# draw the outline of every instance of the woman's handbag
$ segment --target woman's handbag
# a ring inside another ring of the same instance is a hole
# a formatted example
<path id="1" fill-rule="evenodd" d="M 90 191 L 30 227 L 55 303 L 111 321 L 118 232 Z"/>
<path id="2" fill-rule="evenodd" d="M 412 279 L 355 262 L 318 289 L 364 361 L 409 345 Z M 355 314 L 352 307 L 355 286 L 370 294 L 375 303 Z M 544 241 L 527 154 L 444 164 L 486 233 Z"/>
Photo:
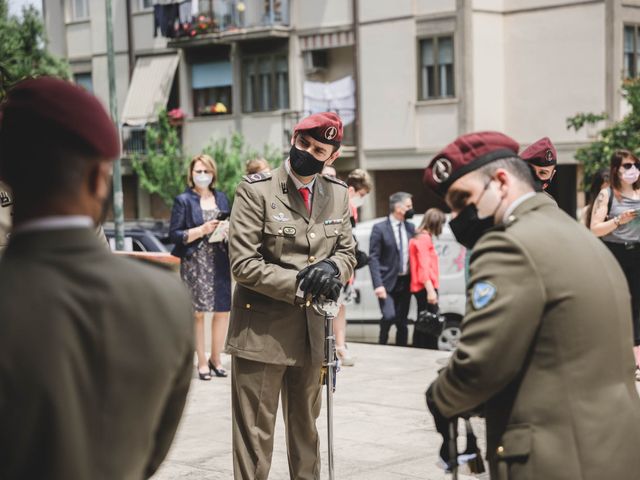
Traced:
<path id="1" fill-rule="evenodd" d="M 438 337 L 442 331 L 444 323 L 444 316 L 440 315 L 436 306 L 434 312 L 426 309 L 419 312 L 415 324 L 415 330 L 421 333 L 431 335 L 429 336 Z"/>

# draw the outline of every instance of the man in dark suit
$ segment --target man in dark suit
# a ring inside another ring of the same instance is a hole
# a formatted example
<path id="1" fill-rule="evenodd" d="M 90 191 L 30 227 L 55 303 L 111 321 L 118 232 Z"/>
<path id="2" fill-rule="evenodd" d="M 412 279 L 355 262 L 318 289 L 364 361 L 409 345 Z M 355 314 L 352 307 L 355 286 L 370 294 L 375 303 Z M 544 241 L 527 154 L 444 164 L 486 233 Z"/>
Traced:
<path id="1" fill-rule="evenodd" d="M 411 194 L 404 192 L 396 192 L 390 196 L 389 201 L 390 213 L 387 219 L 373 226 L 370 241 L 369 266 L 375 293 L 378 299 L 382 315 L 380 327 L 379 344 L 387 344 L 388 336 L 392 323 L 396 325 L 396 344 L 400 346 L 406 346 L 408 335 L 407 318 L 411 296 L 410 291 L 410 271 L 409 264 L 408 243 L 415 233 L 415 226 L 407 220 L 413 217 L 414 213 Z"/>
<path id="2" fill-rule="evenodd" d="M 24 479 L 139 479 L 151 477 L 166 455 L 180 419 L 193 370 L 192 324 L 189 298 L 176 275 L 112 255 L 96 236 L 94 226 L 101 218 L 110 189 L 112 161 L 120 152 L 117 130 L 97 99 L 70 82 L 43 77 L 22 82 L 13 88 L 1 108 L 0 145 L 0 175 L 11 188 L 15 201 L 13 232 L 0 263 L 0 478 L 9 480 Z"/>

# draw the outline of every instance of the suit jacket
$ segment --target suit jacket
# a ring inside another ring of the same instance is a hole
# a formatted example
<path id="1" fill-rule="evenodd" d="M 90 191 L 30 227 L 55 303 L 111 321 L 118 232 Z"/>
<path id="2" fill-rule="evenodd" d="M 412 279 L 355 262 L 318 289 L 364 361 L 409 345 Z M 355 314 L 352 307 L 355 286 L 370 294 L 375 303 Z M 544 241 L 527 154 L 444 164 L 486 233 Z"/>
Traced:
<path id="1" fill-rule="evenodd" d="M 635 386 L 630 298 L 624 275 L 614 258 L 600 240 L 563 212 L 544 194 L 537 194 L 517 207 L 506 223 L 483 235 L 476 245 L 471 257 L 467 308 L 459 344 L 448 365 L 440 374 L 433 387 L 434 400 L 442 413 L 449 418 L 485 403 L 488 453 L 492 479 L 597 480 L 607 478 L 634 480 L 640 471 L 640 455 L 636 452 L 640 441 L 640 400 Z"/>
<path id="2" fill-rule="evenodd" d="M 330 259 L 337 265 L 341 281 L 345 284 L 352 275 L 355 264 L 355 242 L 351 231 L 347 186 L 341 181 L 329 176 L 316 176 L 313 193 L 312 212 L 308 213 L 301 196 L 283 166 L 268 174 L 256 174 L 245 177 L 237 189 L 230 222 L 229 244 L 232 273 L 237 283 L 233 297 L 230 323 L 226 347 L 229 353 L 251 360 L 283 365 L 303 365 L 309 358 L 313 364 L 320 365 L 324 357 L 324 320 L 310 307 L 301 306 L 296 303 L 297 275 L 304 267 L 325 259 Z"/>
<path id="3" fill-rule="evenodd" d="M 383 285 L 388 292 L 393 290 L 396 284 L 397 278 L 400 272 L 400 261 L 398 248 L 390 219 L 386 219 L 374 225 L 371 234 L 369 248 L 369 265 L 374 289 Z M 405 221 L 404 224 L 406 230 L 407 240 L 405 247 L 408 251 L 408 241 L 415 235 L 415 227 L 411 222 Z"/>
<path id="4" fill-rule="evenodd" d="M 200 203 L 200 196 L 189 187 L 184 192 L 175 198 L 170 221 L 170 230 L 169 235 L 174 247 L 171 254 L 177 257 L 182 258 L 192 255 L 198 247 L 201 242 L 206 240 L 203 238 L 197 239 L 190 243 L 184 244 L 183 237 L 185 230 L 203 225 L 204 221 L 202 210 Z M 217 206 L 221 213 L 230 213 L 229 201 L 225 193 L 215 189 L 214 194 Z"/>
<path id="5" fill-rule="evenodd" d="M 0 478 L 64 480 L 75 479 L 140 479 L 149 477 L 158 467 L 168 450 L 181 416 L 193 369 L 192 320 L 189 297 L 175 274 L 112 255 L 100 242 L 92 229 L 77 228 L 14 234 L 0 263 L 0 434 Z"/>

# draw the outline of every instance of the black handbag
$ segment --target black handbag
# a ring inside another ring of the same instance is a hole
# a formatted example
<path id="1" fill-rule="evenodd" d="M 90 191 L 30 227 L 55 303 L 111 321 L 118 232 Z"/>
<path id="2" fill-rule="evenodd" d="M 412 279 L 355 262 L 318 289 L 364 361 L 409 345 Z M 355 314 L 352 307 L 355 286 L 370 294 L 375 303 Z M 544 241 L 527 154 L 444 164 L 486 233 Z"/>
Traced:
<path id="1" fill-rule="evenodd" d="M 437 312 L 432 312 L 426 309 L 419 312 L 415 324 L 415 330 L 420 333 L 427 334 L 436 337 L 438 337 L 442 331 L 444 323 L 444 317 Z"/>

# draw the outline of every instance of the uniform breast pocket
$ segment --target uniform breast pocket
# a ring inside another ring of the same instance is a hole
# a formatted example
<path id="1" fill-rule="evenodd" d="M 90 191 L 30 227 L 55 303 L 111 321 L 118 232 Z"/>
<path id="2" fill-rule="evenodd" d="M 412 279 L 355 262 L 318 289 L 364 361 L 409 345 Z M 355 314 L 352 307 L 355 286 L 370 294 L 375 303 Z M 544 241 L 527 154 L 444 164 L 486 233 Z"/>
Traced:
<path id="1" fill-rule="evenodd" d="M 250 352 L 259 352 L 264 349 L 265 337 L 269 331 L 270 322 L 268 314 L 265 312 L 257 310 L 250 305 L 243 307 L 233 306 L 231 314 L 232 318 L 227 341 L 229 345 L 238 349 Z"/>
<path id="2" fill-rule="evenodd" d="M 280 260 L 285 256 L 293 252 L 296 238 L 296 236 L 301 228 L 291 223 L 269 222 L 264 225 L 264 238 L 263 245 L 268 253 L 273 259 Z"/>
<path id="3" fill-rule="evenodd" d="M 527 424 L 516 424 L 508 426 L 502 438 L 500 446 L 497 449 L 496 455 L 498 475 L 498 480 L 532 480 L 535 478 L 532 471 L 533 465 L 530 459 L 532 452 L 533 434 L 531 426 Z"/>
<path id="4" fill-rule="evenodd" d="M 342 234 L 342 224 L 324 224 L 324 229 L 327 242 L 331 250 L 331 255 L 335 250 L 335 248 Z"/>

